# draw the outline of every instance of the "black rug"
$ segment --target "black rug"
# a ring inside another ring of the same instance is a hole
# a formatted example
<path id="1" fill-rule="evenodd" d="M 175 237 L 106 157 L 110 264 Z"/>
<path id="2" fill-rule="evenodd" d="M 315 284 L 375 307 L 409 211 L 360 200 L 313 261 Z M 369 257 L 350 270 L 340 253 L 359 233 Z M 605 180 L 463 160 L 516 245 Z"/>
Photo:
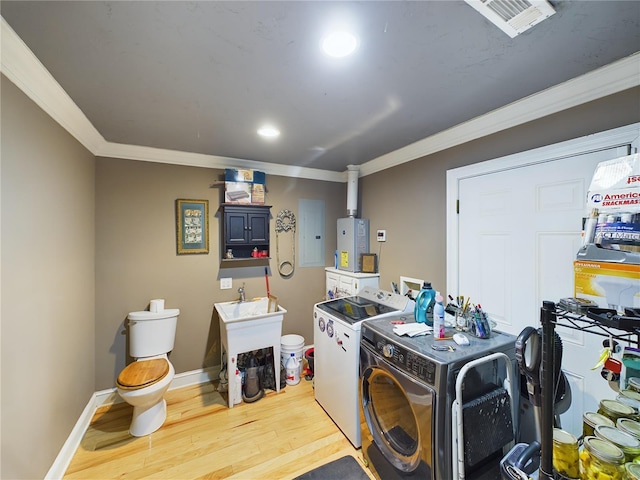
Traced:
<path id="1" fill-rule="evenodd" d="M 351 456 L 345 456 L 341 458 L 323 465 L 295 478 L 294 480 L 369 480 L 369 478 L 355 458 Z"/>

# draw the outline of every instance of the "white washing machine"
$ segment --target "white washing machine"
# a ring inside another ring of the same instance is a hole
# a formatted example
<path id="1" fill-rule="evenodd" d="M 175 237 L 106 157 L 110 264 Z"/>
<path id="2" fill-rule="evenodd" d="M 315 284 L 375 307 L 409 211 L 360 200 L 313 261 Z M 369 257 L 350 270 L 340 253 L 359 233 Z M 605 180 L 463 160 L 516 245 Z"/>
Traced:
<path id="1" fill-rule="evenodd" d="M 359 356 L 361 323 L 365 320 L 413 312 L 414 302 L 408 297 L 371 287 L 363 287 L 356 296 L 344 297 L 319 303 L 314 306 L 314 383 L 315 399 L 323 408 L 356 448 L 360 447 L 361 441 L 359 399 Z"/>

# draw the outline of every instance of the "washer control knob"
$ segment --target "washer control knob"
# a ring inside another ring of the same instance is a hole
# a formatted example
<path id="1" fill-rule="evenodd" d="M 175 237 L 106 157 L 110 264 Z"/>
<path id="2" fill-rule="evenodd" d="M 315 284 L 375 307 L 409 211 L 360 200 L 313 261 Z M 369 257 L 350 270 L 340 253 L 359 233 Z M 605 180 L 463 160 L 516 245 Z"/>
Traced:
<path id="1" fill-rule="evenodd" d="M 391 358 L 393 356 L 394 350 L 394 346 L 390 344 L 385 344 L 382 349 L 382 351 L 383 355 L 387 358 Z"/>

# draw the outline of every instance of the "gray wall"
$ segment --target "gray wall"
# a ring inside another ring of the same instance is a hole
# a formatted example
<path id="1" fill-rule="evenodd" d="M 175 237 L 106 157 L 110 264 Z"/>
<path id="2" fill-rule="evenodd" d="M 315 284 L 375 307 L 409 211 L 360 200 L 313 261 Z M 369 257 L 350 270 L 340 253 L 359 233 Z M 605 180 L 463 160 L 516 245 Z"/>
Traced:
<path id="1" fill-rule="evenodd" d="M 219 363 L 219 334 L 213 310 L 214 302 L 234 299 L 240 282 L 246 282 L 248 296 L 264 295 L 263 268 L 232 272 L 233 290 L 219 290 L 219 219 L 216 215 L 221 191 L 208 187 L 222 172 L 218 170 L 93 157 L 3 77 L 1 94 L 2 110 L 2 326 L 2 478 L 40 478 L 46 474 L 93 391 L 112 387 L 114 378 L 126 361 L 126 338 L 121 332 L 127 312 L 145 308 L 150 298 L 165 297 L 168 306 L 181 308 L 176 343 L 171 359 L 179 373 Z M 381 251 L 381 286 L 386 288 L 401 275 L 424 277 L 445 290 L 445 171 L 452 168 L 640 121 L 639 88 L 638 88 L 360 179 L 361 215 L 371 220 L 372 250 L 378 252 L 372 232 L 385 227 L 389 236 Z M 268 200 L 274 215 L 285 207 L 297 213 L 298 198 L 324 199 L 326 203 L 326 265 L 332 265 L 335 246 L 335 220 L 345 213 L 346 187 L 342 184 L 267 176 Z M 299 333 L 312 343 L 311 306 L 324 295 L 324 271 L 319 268 L 297 268 L 292 280 L 282 280 L 276 272 L 270 277 L 271 289 L 289 311 L 285 318 L 284 333 Z M 174 203 L 178 197 L 210 200 L 210 255 L 175 256 Z"/>
<path id="2" fill-rule="evenodd" d="M 180 308 L 175 347 L 170 358 L 178 373 L 220 364 L 220 341 L 218 320 L 213 303 L 238 299 L 237 290 L 244 281 L 247 298 L 267 295 L 263 267 L 220 269 L 220 215 L 218 211 L 224 187 L 209 188 L 210 184 L 223 177 L 224 171 L 220 170 L 104 158 L 98 158 L 96 173 L 96 388 L 104 389 L 113 387 L 115 379 L 127 362 L 124 323 L 128 312 L 145 309 L 152 298 L 164 298 L 166 307 Z M 336 244 L 335 231 L 336 219 L 346 213 L 346 184 L 267 175 L 267 204 L 272 206 L 271 235 L 270 290 L 288 312 L 285 316 L 283 333 L 295 333 L 303 336 L 308 344 L 314 343 L 311 316 L 313 304 L 324 299 L 324 267 L 304 268 L 297 266 L 293 275 L 285 280 L 278 274 L 275 256 L 275 218 L 280 210 L 289 209 L 297 215 L 299 198 L 324 200 L 327 237 L 325 257 L 328 265 L 332 264 Z M 179 198 L 209 200 L 210 252 L 205 255 L 176 255 L 175 200 Z M 220 290 L 219 277 L 233 277 L 233 289 Z"/>
<path id="3" fill-rule="evenodd" d="M 2 155 L 1 196 L 2 264 L 1 346 L 2 460 L 1 478 L 43 478 L 95 390 L 94 265 L 95 254 L 94 211 L 94 157 L 2 75 L 1 92 Z"/>

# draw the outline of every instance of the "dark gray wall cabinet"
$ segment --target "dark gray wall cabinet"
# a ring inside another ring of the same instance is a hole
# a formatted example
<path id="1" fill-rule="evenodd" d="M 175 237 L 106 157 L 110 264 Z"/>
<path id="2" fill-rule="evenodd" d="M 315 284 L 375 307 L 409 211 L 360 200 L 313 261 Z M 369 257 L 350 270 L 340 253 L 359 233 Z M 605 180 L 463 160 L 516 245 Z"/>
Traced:
<path id="1" fill-rule="evenodd" d="M 222 252 L 222 261 L 253 260 L 265 260 L 269 254 L 269 236 L 270 206 L 254 205 L 237 205 L 223 204 L 221 208 L 223 225 L 222 232 L 223 243 Z"/>

